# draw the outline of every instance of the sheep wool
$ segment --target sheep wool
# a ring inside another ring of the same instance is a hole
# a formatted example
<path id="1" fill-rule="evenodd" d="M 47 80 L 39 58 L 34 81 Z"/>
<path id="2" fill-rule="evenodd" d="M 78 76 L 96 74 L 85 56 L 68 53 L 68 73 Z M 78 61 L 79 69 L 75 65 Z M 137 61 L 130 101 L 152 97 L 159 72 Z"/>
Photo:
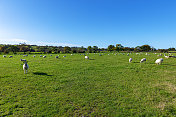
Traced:
<path id="1" fill-rule="evenodd" d="M 159 65 L 163 62 L 163 58 L 159 58 L 161 59 L 158 59 L 154 62 Z"/>
<path id="2" fill-rule="evenodd" d="M 130 58 L 129 61 L 129 63 L 132 62 L 132 58 Z"/>
<path id="3" fill-rule="evenodd" d="M 29 69 L 29 67 L 27 63 L 26 61 L 23 66 L 24 73 L 25 75 L 25 71 L 27 74 L 27 70 Z"/>

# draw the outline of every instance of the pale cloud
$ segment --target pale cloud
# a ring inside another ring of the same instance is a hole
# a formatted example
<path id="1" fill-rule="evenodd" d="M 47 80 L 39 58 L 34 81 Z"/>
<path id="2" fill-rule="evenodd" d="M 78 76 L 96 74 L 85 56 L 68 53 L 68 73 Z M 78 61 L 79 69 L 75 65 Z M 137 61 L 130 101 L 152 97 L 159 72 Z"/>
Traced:
<path id="1" fill-rule="evenodd" d="M 0 44 L 15 44 L 24 43 L 25 42 L 26 43 L 30 42 L 28 41 L 23 39 L 19 39 L 15 38 L 13 39 L 0 39 Z"/>
<path id="2" fill-rule="evenodd" d="M 13 39 L 0 39 L 0 44 L 15 44 L 24 43 L 34 45 L 39 45 L 43 46 L 41 45 L 46 46 L 44 45 L 53 46 L 63 46 L 76 47 L 76 46 L 79 47 L 81 46 L 79 45 L 67 43 L 61 43 L 47 42 L 40 41 L 36 42 L 29 41 L 24 39 L 19 39 L 15 38 Z"/>
<path id="3" fill-rule="evenodd" d="M 23 42 L 27 43 L 29 41 L 22 39 L 11 39 L 12 42 L 20 42 L 18 43 Z"/>
<path id="4" fill-rule="evenodd" d="M 41 42 L 36 42 L 32 44 L 38 45 L 42 45 L 55 46 L 66 46 L 73 47 L 75 46 L 79 47 L 80 45 L 73 44 L 67 43 L 57 43 L 49 42 L 45 42 L 39 41 Z"/>

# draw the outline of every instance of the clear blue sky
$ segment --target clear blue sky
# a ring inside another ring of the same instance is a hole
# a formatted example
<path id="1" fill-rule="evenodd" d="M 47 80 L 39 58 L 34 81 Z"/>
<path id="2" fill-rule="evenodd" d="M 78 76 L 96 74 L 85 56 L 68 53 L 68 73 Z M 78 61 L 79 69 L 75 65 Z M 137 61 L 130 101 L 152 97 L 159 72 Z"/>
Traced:
<path id="1" fill-rule="evenodd" d="M 119 43 L 127 47 L 134 47 L 146 44 L 148 44 L 156 48 L 163 48 L 176 47 L 176 0 L 0 0 L 0 43 L 12 44 L 16 43 L 25 42 L 29 44 L 46 45 L 67 46 L 82 46 L 86 47 L 90 45 L 93 46 L 95 45 L 99 47 L 106 47 L 111 44 L 114 45 Z"/>

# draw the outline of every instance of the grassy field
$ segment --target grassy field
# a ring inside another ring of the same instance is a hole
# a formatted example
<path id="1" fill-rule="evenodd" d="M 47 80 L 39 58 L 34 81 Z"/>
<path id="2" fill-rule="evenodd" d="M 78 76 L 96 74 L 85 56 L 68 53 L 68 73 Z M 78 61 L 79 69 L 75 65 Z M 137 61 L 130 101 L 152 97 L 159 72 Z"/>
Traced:
<path id="1" fill-rule="evenodd" d="M 176 58 L 165 59 L 163 55 L 164 61 L 162 65 L 157 65 L 154 63 L 157 58 L 161 58 L 151 53 L 147 56 L 144 54 L 141 55 L 131 54 L 129 56 L 120 54 L 115 55 L 106 53 L 102 57 L 97 54 L 89 54 L 90 60 L 85 60 L 83 55 L 76 54 L 72 55 L 68 54 L 63 59 L 64 54 L 60 54 L 59 59 L 54 58 L 57 55 L 49 56 L 48 54 L 46 58 L 36 56 L 34 59 L 31 54 L 27 57 L 23 57 L 22 55 L 14 55 L 13 58 L 4 58 L 0 55 L 0 116 L 51 116 L 55 117 L 66 116 L 176 116 Z M 20 61 L 21 58 L 28 60 L 29 69 L 27 74 L 25 74 L 22 68 L 23 62 Z M 146 63 L 139 63 L 140 59 L 144 58 L 148 59 Z M 134 60 L 129 64 L 128 60 L 130 57 Z"/>

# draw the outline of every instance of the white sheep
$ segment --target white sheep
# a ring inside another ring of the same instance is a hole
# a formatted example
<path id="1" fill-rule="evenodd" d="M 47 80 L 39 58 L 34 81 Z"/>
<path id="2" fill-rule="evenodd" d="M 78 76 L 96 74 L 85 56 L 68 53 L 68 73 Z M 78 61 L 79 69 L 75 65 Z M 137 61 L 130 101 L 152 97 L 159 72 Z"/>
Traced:
<path id="1" fill-rule="evenodd" d="M 67 56 L 62 56 L 65 57 Z"/>
<path id="2" fill-rule="evenodd" d="M 34 55 L 33 57 L 35 58 L 37 56 Z"/>
<path id="3" fill-rule="evenodd" d="M 85 56 L 85 59 L 89 59 L 89 57 L 87 56 Z"/>
<path id="4" fill-rule="evenodd" d="M 9 56 L 9 58 L 12 58 L 14 56 Z"/>
<path id="5" fill-rule="evenodd" d="M 42 57 L 42 55 L 39 56 Z"/>
<path id="6" fill-rule="evenodd" d="M 155 63 L 160 65 L 163 61 L 163 58 L 159 58 L 161 59 L 157 59 L 155 62 Z"/>
<path id="7" fill-rule="evenodd" d="M 29 67 L 26 61 L 23 66 L 24 73 L 24 75 L 26 70 L 26 74 Z"/>
<path id="8" fill-rule="evenodd" d="M 43 58 L 46 58 L 46 55 L 44 55 Z"/>
<path id="9" fill-rule="evenodd" d="M 129 61 L 129 63 L 132 62 L 132 58 L 130 58 Z"/>
<path id="10" fill-rule="evenodd" d="M 6 56 L 7 55 L 3 55 L 4 59 Z"/>
<path id="11" fill-rule="evenodd" d="M 58 58 L 58 56 L 54 57 L 57 58 Z"/>
<path id="12" fill-rule="evenodd" d="M 169 58 L 169 56 L 164 55 L 165 58 Z"/>
<path id="13" fill-rule="evenodd" d="M 141 59 L 140 63 L 143 63 L 145 61 L 146 63 L 146 58 L 142 58 L 144 59 Z"/>

